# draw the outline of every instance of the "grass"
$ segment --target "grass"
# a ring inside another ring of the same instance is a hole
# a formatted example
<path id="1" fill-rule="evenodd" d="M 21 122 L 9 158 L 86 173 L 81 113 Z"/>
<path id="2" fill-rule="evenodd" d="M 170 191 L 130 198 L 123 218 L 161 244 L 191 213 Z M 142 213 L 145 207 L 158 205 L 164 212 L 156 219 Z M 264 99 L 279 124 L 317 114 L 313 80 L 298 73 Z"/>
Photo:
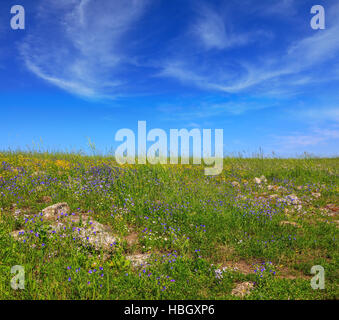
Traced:
<path id="1" fill-rule="evenodd" d="M 225 158 L 223 174 L 213 177 L 204 175 L 203 167 L 190 165 L 134 165 L 118 166 L 112 157 L 86 156 L 76 154 L 3 152 L 0 157 L 0 299 L 304 299 L 335 299 L 339 298 L 338 283 L 338 180 L 339 158 L 322 159 L 312 158 L 295 159 Z M 52 232 L 51 223 L 41 212 L 45 207 L 64 201 L 70 206 L 70 215 L 90 218 L 108 227 L 117 240 L 107 249 L 94 247 L 74 236 L 77 228 L 91 228 L 84 220 L 77 224 L 59 216 L 62 228 Z M 10 285 L 11 268 L 16 265 L 24 266 L 25 273 L 25 290 L 13 290 Z M 314 290 L 311 286 L 311 268 L 316 264 L 325 268 L 325 290 Z M 233 290 L 241 283 L 253 283 L 253 288 L 245 295 L 236 295 Z M 142 266 L 135 266 L 128 257 L 147 257 Z M 23 233 L 17 239 L 11 233 L 16 230 Z M 265 176 L 259 184 L 253 178 Z M 292 204 L 287 196 L 295 198 Z"/>

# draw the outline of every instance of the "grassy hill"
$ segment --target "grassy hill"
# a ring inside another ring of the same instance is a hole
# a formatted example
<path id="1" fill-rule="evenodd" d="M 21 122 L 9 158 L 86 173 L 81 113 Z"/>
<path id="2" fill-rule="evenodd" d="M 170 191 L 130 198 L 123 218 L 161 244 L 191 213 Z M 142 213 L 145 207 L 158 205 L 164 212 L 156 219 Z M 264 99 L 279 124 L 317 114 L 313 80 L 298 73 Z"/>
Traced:
<path id="1" fill-rule="evenodd" d="M 338 281 L 339 259 L 338 240 L 339 186 L 338 182 L 339 158 L 269 159 L 225 158 L 223 173 L 217 176 L 205 176 L 203 166 L 187 165 L 134 165 L 118 166 L 112 157 L 90 156 L 63 154 L 2 152 L 0 159 L 0 299 L 335 299 L 339 297 Z M 314 290 L 311 286 L 311 267 L 319 264 L 325 269 L 325 290 Z M 11 268 L 16 265 L 24 266 L 26 288 L 15 290 L 11 286 Z M 44 209 L 57 203 L 65 203 L 60 208 Z"/>

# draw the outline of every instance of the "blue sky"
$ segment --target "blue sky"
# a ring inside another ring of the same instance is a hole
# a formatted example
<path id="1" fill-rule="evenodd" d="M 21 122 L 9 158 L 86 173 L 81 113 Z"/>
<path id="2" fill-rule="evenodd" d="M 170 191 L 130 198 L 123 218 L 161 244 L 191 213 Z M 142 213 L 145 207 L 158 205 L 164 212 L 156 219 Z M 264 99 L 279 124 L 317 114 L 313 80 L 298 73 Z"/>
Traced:
<path id="1" fill-rule="evenodd" d="M 35 148 L 39 145 L 50 150 L 88 150 L 88 137 L 94 142 L 100 152 L 114 150 L 119 143 L 114 141 L 115 132 L 122 128 L 137 129 L 137 120 L 146 120 L 148 129 L 193 128 L 224 129 L 225 154 L 241 152 L 248 156 L 262 148 L 267 155 L 273 151 L 279 156 L 294 156 L 306 152 L 321 156 L 338 155 L 339 125 L 339 2 L 334 0 L 321 1 L 273 0 L 214 1 L 182 0 L 126 0 L 122 1 L 94 0 L 22 0 L 16 1 L 2 0 L 0 4 L 0 104 L 1 114 L 0 149 Z M 26 30 L 11 30 L 10 25 L 10 7 L 16 4 L 24 5 L 26 15 Z M 312 30 L 310 8 L 317 3 L 325 8 L 326 30 Z"/>

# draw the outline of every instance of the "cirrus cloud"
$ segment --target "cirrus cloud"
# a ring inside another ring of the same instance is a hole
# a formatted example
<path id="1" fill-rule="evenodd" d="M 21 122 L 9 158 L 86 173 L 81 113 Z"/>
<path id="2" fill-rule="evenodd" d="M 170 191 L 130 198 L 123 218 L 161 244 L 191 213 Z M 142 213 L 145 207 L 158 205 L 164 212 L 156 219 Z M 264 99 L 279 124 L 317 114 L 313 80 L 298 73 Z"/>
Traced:
<path id="1" fill-rule="evenodd" d="M 131 63 L 130 59 L 123 49 L 120 43 L 144 11 L 148 1 L 144 0 L 102 1 L 87 0 L 57 1 L 48 0 L 41 3 L 37 11 L 38 25 L 20 46 L 21 55 L 27 68 L 37 76 L 60 88 L 77 95 L 89 98 L 113 98 L 117 93 L 116 89 L 126 81 L 117 76 L 120 66 Z"/>

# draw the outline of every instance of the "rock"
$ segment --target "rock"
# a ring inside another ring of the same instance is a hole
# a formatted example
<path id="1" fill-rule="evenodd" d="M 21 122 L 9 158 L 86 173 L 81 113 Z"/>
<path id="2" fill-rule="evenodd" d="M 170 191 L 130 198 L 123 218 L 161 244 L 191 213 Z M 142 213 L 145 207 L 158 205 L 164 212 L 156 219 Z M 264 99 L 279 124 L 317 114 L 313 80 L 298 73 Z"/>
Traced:
<path id="1" fill-rule="evenodd" d="M 245 297 L 246 295 L 250 294 L 250 292 L 254 287 L 254 283 L 252 282 L 241 282 L 243 283 L 238 283 L 234 289 L 232 290 L 231 294 L 235 296 L 241 297 Z"/>
<path id="2" fill-rule="evenodd" d="M 260 178 L 255 177 L 254 180 L 255 183 L 257 184 L 261 184 L 261 182 Z"/>
<path id="3" fill-rule="evenodd" d="M 25 213 L 25 211 L 21 209 L 15 209 L 13 214 L 13 218 L 14 216 L 15 220 L 19 220 L 19 218 L 26 218 L 30 217 L 30 215 Z"/>
<path id="4" fill-rule="evenodd" d="M 280 225 L 292 225 L 292 226 L 300 228 L 300 225 L 295 222 L 289 221 L 282 221 L 281 220 Z"/>
<path id="5" fill-rule="evenodd" d="M 263 174 L 260 178 L 261 182 L 263 183 L 267 183 L 267 180 L 265 176 Z"/>
<path id="6" fill-rule="evenodd" d="M 80 216 L 69 216 L 68 218 L 74 223 L 79 223 L 81 220 L 84 224 L 84 226 L 75 227 L 71 230 L 75 238 L 79 240 L 85 246 L 89 245 L 97 250 L 103 250 L 107 251 L 113 248 L 115 243 L 119 240 L 115 235 L 113 235 L 109 227 L 102 224 L 96 221 L 91 221 L 89 216 L 85 215 Z M 52 230 L 58 231 L 62 231 L 66 227 L 70 225 L 65 222 L 57 222 L 51 225 Z"/>
<path id="7" fill-rule="evenodd" d="M 46 174 L 45 171 L 36 171 L 32 173 L 32 176 L 41 176 Z"/>
<path id="8" fill-rule="evenodd" d="M 262 175 L 260 178 L 255 177 L 254 180 L 255 183 L 261 185 L 259 184 L 267 183 L 267 179 L 265 178 L 266 177 Z"/>
<path id="9" fill-rule="evenodd" d="M 146 264 L 148 259 L 150 258 L 150 254 L 138 254 L 134 255 L 131 255 L 126 257 L 126 259 L 130 261 L 132 266 L 135 267 L 140 267 Z"/>
<path id="10" fill-rule="evenodd" d="M 302 204 L 301 206 L 300 204 L 296 206 L 297 211 L 301 211 L 302 209 Z"/>
<path id="11" fill-rule="evenodd" d="M 61 237 L 66 237 L 67 233 L 79 241 L 85 246 L 90 246 L 97 250 L 110 251 L 119 240 L 111 231 L 109 227 L 96 221 L 92 221 L 88 215 L 71 215 L 67 216 L 63 215 L 64 218 L 61 218 L 57 221 L 53 221 L 50 227 L 50 233 L 52 236 L 52 231 L 59 232 Z M 67 214 L 69 211 L 69 206 L 65 203 L 59 203 L 42 210 L 45 217 L 51 220 L 56 220 L 61 213 Z M 25 230 L 18 230 L 11 233 L 14 238 L 18 240 Z"/>
<path id="12" fill-rule="evenodd" d="M 312 195 L 314 198 L 318 198 L 322 196 L 321 195 L 320 193 L 312 193 Z"/>
<path id="13" fill-rule="evenodd" d="M 46 203 L 51 203 L 52 202 L 52 198 L 49 196 L 43 196 L 42 199 L 43 202 Z"/>
<path id="14" fill-rule="evenodd" d="M 83 230 L 79 232 L 82 237 L 81 241 L 86 244 L 88 243 L 89 244 L 96 249 L 99 250 L 104 249 L 102 250 L 107 250 L 111 249 L 118 239 L 112 234 L 106 231 L 97 231 L 81 229 Z"/>
<path id="15" fill-rule="evenodd" d="M 12 232 L 11 231 L 11 235 L 14 239 L 18 240 L 20 237 L 21 236 L 23 235 L 25 231 L 23 230 L 16 230 Z"/>
<path id="16" fill-rule="evenodd" d="M 290 195 L 289 195 L 283 198 L 278 199 L 277 201 L 280 202 L 284 202 L 288 204 L 289 205 L 300 205 L 301 203 L 301 202 L 296 195 L 292 194 Z"/>
<path id="17" fill-rule="evenodd" d="M 61 213 L 66 214 L 68 214 L 70 210 L 70 209 L 67 203 L 58 203 L 48 207 L 41 211 L 46 219 L 56 219 Z"/>

